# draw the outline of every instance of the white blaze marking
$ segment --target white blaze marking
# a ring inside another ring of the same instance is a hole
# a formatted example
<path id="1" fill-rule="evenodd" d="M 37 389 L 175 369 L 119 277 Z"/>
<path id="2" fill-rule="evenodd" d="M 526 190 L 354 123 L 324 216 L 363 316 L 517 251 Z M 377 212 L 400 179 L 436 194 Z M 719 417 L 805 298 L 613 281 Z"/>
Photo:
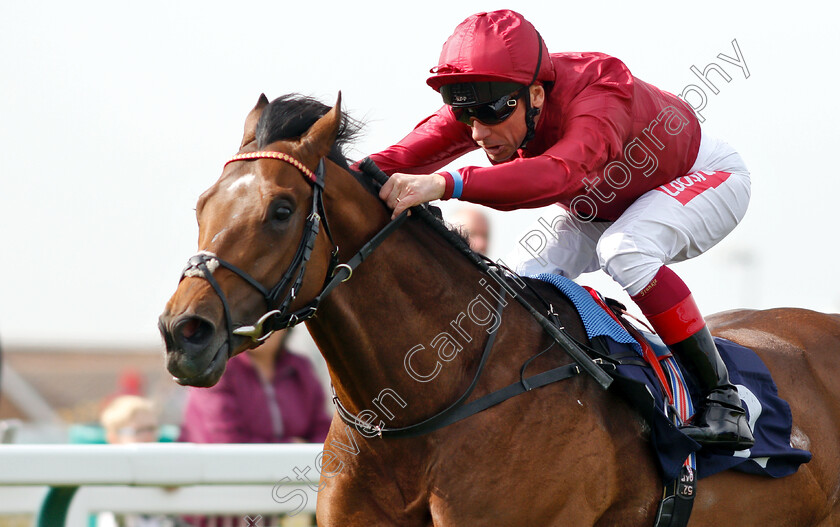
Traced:
<path id="1" fill-rule="evenodd" d="M 229 185 L 227 190 L 232 192 L 242 187 L 246 187 L 250 185 L 254 182 L 255 178 L 255 174 L 249 174 L 242 176 L 233 182 Z"/>
<path id="2" fill-rule="evenodd" d="M 211 243 L 214 243 L 227 229 L 227 227 L 218 232 L 213 238 L 212 237 Z M 215 260 L 212 261 L 215 262 Z"/>

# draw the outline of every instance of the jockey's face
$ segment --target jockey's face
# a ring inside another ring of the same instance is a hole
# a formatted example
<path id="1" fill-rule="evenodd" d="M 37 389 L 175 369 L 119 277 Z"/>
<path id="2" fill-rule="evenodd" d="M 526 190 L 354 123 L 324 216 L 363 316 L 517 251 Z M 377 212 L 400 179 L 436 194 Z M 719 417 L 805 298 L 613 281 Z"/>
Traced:
<path id="1" fill-rule="evenodd" d="M 526 114 L 525 104 L 518 104 L 516 109 L 510 117 L 499 124 L 487 125 L 476 119 L 472 119 L 471 126 L 473 140 L 482 148 L 489 159 L 495 163 L 506 161 L 512 158 L 523 141 L 527 133 Z M 543 87 L 539 85 L 530 86 L 529 91 L 531 106 L 535 108 L 541 108 L 544 102 L 545 91 Z M 539 114 L 534 120 L 539 120 Z"/>

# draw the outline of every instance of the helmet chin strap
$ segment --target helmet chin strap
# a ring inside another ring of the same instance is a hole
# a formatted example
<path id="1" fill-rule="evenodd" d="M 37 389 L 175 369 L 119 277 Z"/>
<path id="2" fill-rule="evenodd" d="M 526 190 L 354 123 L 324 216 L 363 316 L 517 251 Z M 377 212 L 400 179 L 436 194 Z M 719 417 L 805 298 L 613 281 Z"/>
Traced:
<path id="1" fill-rule="evenodd" d="M 530 100 L 530 92 L 529 96 L 525 98 L 525 103 L 526 113 L 525 117 L 527 130 L 523 140 L 518 149 L 524 149 L 529 141 L 535 136 L 536 118 L 542 109 L 531 107 Z"/>
<path id="2" fill-rule="evenodd" d="M 530 88 L 528 91 L 528 95 L 525 99 L 526 116 L 525 114 L 527 131 L 523 140 L 519 147 L 521 149 L 525 148 L 527 144 L 535 135 L 536 121 L 536 117 L 540 112 L 540 108 L 532 108 L 530 101 Z M 541 67 L 542 57 L 542 38 L 538 31 L 536 33 L 537 37 L 538 51 L 537 63 L 532 80 L 529 86 L 531 86 L 537 81 Z"/>

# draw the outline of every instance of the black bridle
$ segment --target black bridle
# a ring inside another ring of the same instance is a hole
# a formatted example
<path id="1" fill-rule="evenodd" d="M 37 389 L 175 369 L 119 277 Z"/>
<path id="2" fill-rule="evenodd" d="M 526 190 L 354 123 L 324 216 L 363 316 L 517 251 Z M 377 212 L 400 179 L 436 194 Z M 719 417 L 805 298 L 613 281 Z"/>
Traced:
<path id="1" fill-rule="evenodd" d="M 313 186 L 311 208 L 303 229 L 302 237 L 291 263 L 277 283 L 269 289 L 238 267 L 212 253 L 203 251 L 191 257 L 181 275 L 181 280 L 187 277 L 200 277 L 206 279 L 221 300 L 227 326 L 228 340 L 228 355 L 232 353 L 234 335 L 251 338 L 254 342 L 262 342 L 275 331 L 293 326 L 314 316 L 322 300 L 339 284 L 349 279 L 357 266 L 389 235 L 406 220 L 407 213 L 402 214 L 387 224 L 346 263 L 339 263 L 338 258 L 339 249 L 332 237 L 323 202 L 325 171 L 324 158 L 320 160 L 315 173 L 295 158 L 285 153 L 270 151 L 259 151 L 235 155 L 226 163 L 259 159 L 276 159 L 294 165 Z M 263 298 L 268 310 L 254 324 L 234 327 L 230 308 L 225 295 L 212 273 L 219 266 L 232 272 L 259 292 Z M 319 294 L 304 306 L 292 312 L 288 312 L 301 288 L 309 260 L 322 224 L 332 246 L 331 259 L 324 283 Z"/>
<path id="2" fill-rule="evenodd" d="M 202 252 L 192 257 L 181 277 L 196 276 L 205 278 L 216 292 L 222 303 L 228 328 L 228 354 L 232 353 L 233 335 L 248 337 L 260 343 L 277 330 L 293 326 L 315 315 L 320 303 L 336 286 L 350 278 L 354 270 L 392 233 L 406 220 L 408 210 L 389 222 L 346 263 L 338 263 L 338 249 L 329 230 L 323 202 L 325 167 L 323 158 L 314 173 L 290 155 L 278 152 L 262 151 L 233 156 L 226 164 L 236 161 L 268 158 L 282 160 L 295 166 L 313 185 L 312 206 L 295 256 L 278 283 L 269 290 L 244 271 L 211 253 Z M 411 208 L 415 212 L 501 286 L 497 314 L 501 320 L 505 293 L 513 296 L 576 362 L 525 379 L 525 368 L 530 360 L 522 367 L 520 381 L 469 403 L 465 401 L 475 388 L 494 343 L 497 330 L 490 335 L 482 353 L 472 382 L 462 396 L 446 409 L 419 423 L 399 428 L 381 427 L 360 419 L 347 410 L 336 395 L 334 399 L 340 418 L 347 424 L 381 437 L 412 437 L 428 433 L 486 409 L 523 392 L 571 377 L 581 372 L 589 373 L 605 390 L 613 380 L 603 369 L 603 360 L 590 358 L 577 342 L 566 335 L 557 321 L 550 321 L 532 306 L 507 283 L 504 269 L 492 264 L 470 249 L 465 242 L 448 231 L 442 222 L 422 206 Z M 232 316 L 224 293 L 212 274 L 218 266 L 226 268 L 244 280 L 262 294 L 268 309 L 253 326 L 241 326 L 233 329 Z M 291 313 L 287 312 L 298 294 L 318 233 L 321 220 L 332 245 L 331 260 L 321 292 L 303 307 Z M 368 157 L 360 165 L 361 170 L 381 185 L 388 178 Z M 280 302 L 280 295 L 287 290 L 286 296 Z"/>

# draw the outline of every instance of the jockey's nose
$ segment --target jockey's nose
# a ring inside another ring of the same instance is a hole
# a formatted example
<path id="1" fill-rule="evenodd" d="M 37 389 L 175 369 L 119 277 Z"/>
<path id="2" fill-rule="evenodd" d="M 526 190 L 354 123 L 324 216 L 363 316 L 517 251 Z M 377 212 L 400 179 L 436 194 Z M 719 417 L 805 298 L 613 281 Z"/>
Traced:
<path id="1" fill-rule="evenodd" d="M 473 117 L 471 124 L 471 129 L 472 139 L 476 142 L 482 141 L 488 137 L 490 133 L 490 127 L 484 124 L 480 121 L 474 118 Z"/>

